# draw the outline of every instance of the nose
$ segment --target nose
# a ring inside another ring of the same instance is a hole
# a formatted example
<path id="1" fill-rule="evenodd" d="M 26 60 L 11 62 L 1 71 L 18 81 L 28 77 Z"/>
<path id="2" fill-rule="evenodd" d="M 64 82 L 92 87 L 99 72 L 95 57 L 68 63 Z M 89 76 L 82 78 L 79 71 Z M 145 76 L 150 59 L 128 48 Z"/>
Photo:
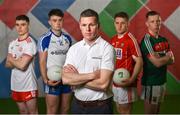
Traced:
<path id="1" fill-rule="evenodd" d="M 88 31 L 90 31 L 90 26 L 87 26 L 86 29 Z"/>

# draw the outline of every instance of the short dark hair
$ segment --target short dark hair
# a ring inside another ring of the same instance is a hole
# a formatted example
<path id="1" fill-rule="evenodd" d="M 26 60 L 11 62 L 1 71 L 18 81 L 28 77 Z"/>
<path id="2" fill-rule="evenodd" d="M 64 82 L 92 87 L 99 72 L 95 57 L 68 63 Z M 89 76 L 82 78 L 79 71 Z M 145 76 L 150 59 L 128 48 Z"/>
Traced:
<path id="1" fill-rule="evenodd" d="M 161 14 L 156 11 L 149 11 L 148 13 L 147 11 L 146 18 L 146 19 L 150 16 L 159 15 Z"/>
<path id="2" fill-rule="evenodd" d="M 16 20 L 23 20 L 29 23 L 30 22 L 29 17 L 23 14 L 22 15 L 18 15 L 16 18 Z"/>
<path id="3" fill-rule="evenodd" d="M 82 11 L 80 15 L 80 19 L 82 17 L 95 17 L 96 19 L 96 21 L 99 25 L 99 17 L 97 12 L 91 9 L 87 9 L 83 11 Z"/>
<path id="4" fill-rule="evenodd" d="M 50 10 L 48 14 L 49 18 L 54 15 L 57 16 L 64 17 L 64 14 L 62 10 L 60 9 L 52 9 L 51 12 Z"/>
<path id="5" fill-rule="evenodd" d="M 119 12 L 114 15 L 114 19 L 118 17 L 120 17 L 126 19 L 128 21 L 129 21 L 129 17 L 127 13 L 125 12 Z"/>

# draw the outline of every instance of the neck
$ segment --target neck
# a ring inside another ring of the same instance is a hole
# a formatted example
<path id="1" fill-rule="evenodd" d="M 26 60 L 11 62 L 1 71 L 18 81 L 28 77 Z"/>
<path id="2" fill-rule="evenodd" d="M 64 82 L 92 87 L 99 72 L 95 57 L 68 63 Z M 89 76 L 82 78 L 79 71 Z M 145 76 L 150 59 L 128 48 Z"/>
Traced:
<path id="1" fill-rule="evenodd" d="M 121 33 L 116 34 L 118 35 L 118 38 L 120 38 L 126 34 L 127 32 L 128 31 Z"/>
<path id="2" fill-rule="evenodd" d="M 87 44 L 91 46 L 93 44 L 95 44 L 93 43 L 97 40 L 99 36 L 95 36 L 97 37 L 94 37 L 94 39 L 88 40 L 89 39 L 84 39 Z"/>
<path id="3" fill-rule="evenodd" d="M 55 35 L 60 36 L 61 35 L 61 31 L 51 30 Z"/>
<path id="4" fill-rule="evenodd" d="M 153 37 L 158 38 L 159 32 L 155 32 L 149 31 L 150 35 L 155 36 Z"/>
<path id="5" fill-rule="evenodd" d="M 25 33 L 27 34 L 19 35 L 18 39 L 21 40 L 22 40 L 26 39 L 29 35 L 29 33 Z"/>

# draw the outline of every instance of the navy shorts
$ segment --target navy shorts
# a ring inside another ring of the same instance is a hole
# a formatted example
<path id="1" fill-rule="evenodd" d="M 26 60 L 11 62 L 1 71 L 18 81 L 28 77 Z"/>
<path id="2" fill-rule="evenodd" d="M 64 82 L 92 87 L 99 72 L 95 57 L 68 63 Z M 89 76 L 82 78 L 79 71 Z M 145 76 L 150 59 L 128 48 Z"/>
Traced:
<path id="1" fill-rule="evenodd" d="M 50 86 L 46 84 L 45 85 L 45 93 L 55 95 L 60 95 L 65 93 L 69 93 L 72 92 L 71 87 L 68 85 L 62 85 L 54 86 Z"/>

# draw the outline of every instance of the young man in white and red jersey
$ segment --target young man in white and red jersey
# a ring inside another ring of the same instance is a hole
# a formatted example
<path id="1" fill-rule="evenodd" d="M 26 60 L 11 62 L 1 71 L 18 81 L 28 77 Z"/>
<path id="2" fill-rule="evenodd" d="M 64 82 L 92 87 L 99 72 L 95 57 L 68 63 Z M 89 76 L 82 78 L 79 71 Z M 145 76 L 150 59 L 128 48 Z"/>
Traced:
<path id="1" fill-rule="evenodd" d="M 67 114 L 69 110 L 70 98 L 71 94 L 71 90 L 70 86 L 66 85 L 62 85 L 61 81 L 53 81 L 49 79 L 48 78 L 47 73 L 47 69 L 52 67 L 53 66 L 58 66 L 62 67 L 64 64 L 66 56 L 66 54 L 70 46 L 72 41 L 70 36 L 63 32 L 62 31 L 63 21 L 64 13 L 59 9 L 53 9 L 48 13 L 49 18 L 48 22 L 51 27 L 48 32 L 41 36 L 40 40 L 39 41 L 39 49 L 38 47 L 39 52 L 40 68 L 42 77 L 45 84 L 46 102 L 47 110 L 47 114 L 56 114 L 58 113 L 63 114 Z"/>
<path id="2" fill-rule="evenodd" d="M 18 34 L 18 38 L 14 40 L 9 44 L 8 53 L 6 61 L 6 67 L 10 68 L 12 69 L 11 78 L 11 82 L 12 98 L 17 104 L 18 105 L 20 114 L 38 114 L 37 99 L 38 95 L 37 86 L 37 82 L 34 70 L 34 57 L 37 51 L 36 47 L 36 43 L 34 41 L 29 35 L 29 18 L 24 15 L 20 15 L 16 17 L 15 27 Z"/>
<path id="3" fill-rule="evenodd" d="M 120 68 L 124 68 L 128 70 L 130 73 L 130 78 L 123 81 L 122 82 L 122 83 L 118 85 L 114 83 L 113 84 L 114 101 L 116 102 L 118 112 L 123 114 L 127 114 L 131 113 L 132 107 L 132 103 L 137 100 L 137 96 L 136 79 L 142 68 L 143 63 L 140 50 L 136 39 L 133 36 L 128 30 L 129 20 L 127 13 L 123 12 L 119 12 L 115 14 L 114 19 L 114 23 L 117 34 L 116 35 L 112 37 L 111 42 L 116 51 L 116 63 L 115 67 L 116 69 Z"/>

